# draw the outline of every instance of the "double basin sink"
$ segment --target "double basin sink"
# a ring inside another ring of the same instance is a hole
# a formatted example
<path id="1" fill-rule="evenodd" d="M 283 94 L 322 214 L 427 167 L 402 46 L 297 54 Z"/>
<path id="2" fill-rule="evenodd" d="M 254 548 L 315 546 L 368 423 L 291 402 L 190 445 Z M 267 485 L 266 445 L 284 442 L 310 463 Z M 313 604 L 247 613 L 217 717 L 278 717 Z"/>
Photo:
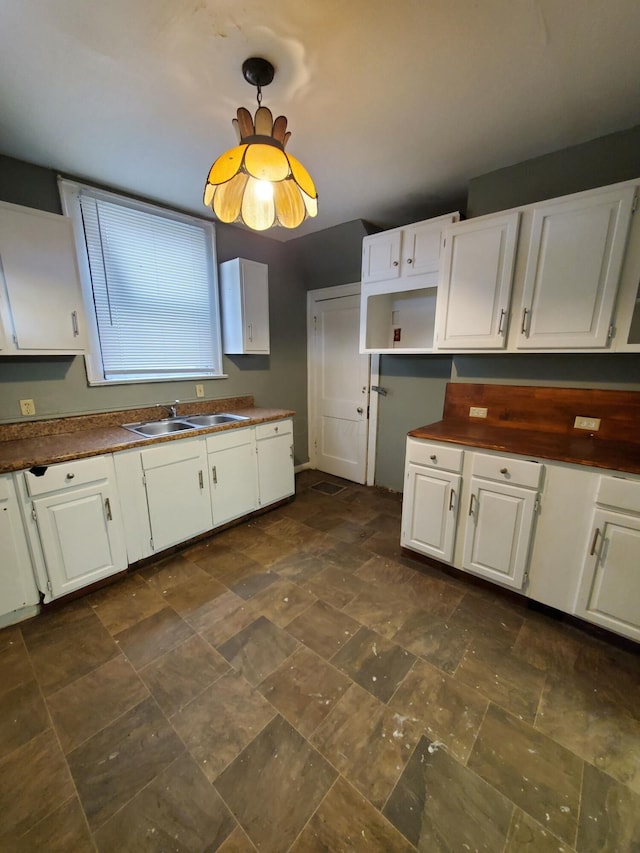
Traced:
<path id="1" fill-rule="evenodd" d="M 249 417 L 224 413 L 188 416 L 179 416 L 151 421 L 122 425 L 125 429 L 145 437 L 153 437 L 167 435 L 174 433 L 249 420 Z"/>

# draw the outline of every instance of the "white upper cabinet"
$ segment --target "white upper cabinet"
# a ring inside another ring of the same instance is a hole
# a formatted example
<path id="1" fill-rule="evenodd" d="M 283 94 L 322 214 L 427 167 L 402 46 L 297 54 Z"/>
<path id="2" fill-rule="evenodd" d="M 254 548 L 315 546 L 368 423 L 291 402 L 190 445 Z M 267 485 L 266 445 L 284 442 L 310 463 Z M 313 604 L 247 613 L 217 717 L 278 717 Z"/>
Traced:
<path id="1" fill-rule="evenodd" d="M 389 280 L 400 277 L 401 243 L 402 238 L 401 231 L 397 229 L 365 237 L 363 241 L 362 282 L 371 282 Z"/>
<path id="2" fill-rule="evenodd" d="M 86 331 L 71 222 L 67 217 L 0 202 L 0 317 L 4 331 L 0 352 L 4 355 L 78 354 L 86 349 Z"/>
<path id="3" fill-rule="evenodd" d="M 492 215 L 454 224 L 445 229 L 437 299 L 436 338 L 438 349 L 460 350 L 469 349 L 500 349 L 505 347 L 520 212 L 514 212 L 506 215 Z"/>
<path id="4" fill-rule="evenodd" d="M 595 191 L 536 205 L 533 211 L 520 314 L 516 345 L 516 349 L 594 349 L 607 347 L 612 333 L 611 322 L 624 256 L 635 191 L 633 185 L 601 191 Z"/>
<path id="5" fill-rule="evenodd" d="M 459 214 L 455 213 L 420 222 L 404 227 L 368 236 L 363 239 L 362 283 L 385 281 L 418 275 L 439 274 L 441 234 L 443 227 L 459 218 Z"/>
<path id="6" fill-rule="evenodd" d="M 439 270 L 442 229 L 460 218 L 457 212 L 364 238 L 363 245 L 360 340 L 360 352 L 383 352 L 406 353 L 432 352 L 434 345 L 435 314 Z"/>
<path id="7" fill-rule="evenodd" d="M 222 306 L 223 346 L 225 354 L 270 354 L 269 315 L 268 266 L 264 264 L 239 258 L 220 264 L 220 285 Z"/>

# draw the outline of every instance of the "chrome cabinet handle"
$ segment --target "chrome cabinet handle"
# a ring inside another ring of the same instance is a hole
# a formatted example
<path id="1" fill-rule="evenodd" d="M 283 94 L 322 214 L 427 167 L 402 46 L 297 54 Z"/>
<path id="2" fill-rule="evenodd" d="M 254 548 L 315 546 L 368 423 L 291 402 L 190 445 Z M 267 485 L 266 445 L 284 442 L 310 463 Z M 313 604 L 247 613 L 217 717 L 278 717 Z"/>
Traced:
<path id="1" fill-rule="evenodd" d="M 201 470 L 198 472 L 199 476 L 199 484 L 201 491 L 204 487 L 203 471 Z"/>
<path id="2" fill-rule="evenodd" d="M 454 509 L 455 492 L 456 491 L 452 488 L 450 492 L 449 507 L 450 512 Z"/>
<path id="3" fill-rule="evenodd" d="M 468 514 L 470 516 L 473 514 L 473 510 L 474 500 L 476 496 L 472 492 L 470 499 L 469 509 Z"/>
<path id="4" fill-rule="evenodd" d="M 504 332 L 504 320 L 506 316 L 506 311 L 505 309 L 501 309 L 499 321 L 498 332 L 498 334 L 503 334 Z"/>
<path id="5" fill-rule="evenodd" d="M 213 483 L 217 485 L 218 480 L 217 479 L 217 467 L 213 465 L 212 470 L 212 475 Z"/>
<path id="6" fill-rule="evenodd" d="M 73 333 L 74 337 L 79 336 L 79 332 L 78 321 L 77 311 L 73 310 L 71 314 Z"/>
<path id="7" fill-rule="evenodd" d="M 106 516 L 108 521 L 112 521 L 113 519 L 111 507 L 109 498 L 105 498 L 105 506 Z"/>
<path id="8" fill-rule="evenodd" d="M 250 323 L 249 325 L 248 323 L 249 341 L 251 342 L 253 341 L 252 324 Z"/>
<path id="9" fill-rule="evenodd" d="M 523 314 L 521 328 L 521 333 L 523 334 L 527 334 L 527 316 L 530 312 L 530 309 L 524 308 L 523 310 Z"/>
<path id="10" fill-rule="evenodd" d="M 598 537 L 600 533 L 600 532 L 599 528 L 596 528 L 591 546 L 589 554 L 592 556 L 595 554 L 596 546 Z"/>
<path id="11" fill-rule="evenodd" d="M 290 456 L 293 461 L 294 458 L 294 446 L 292 443 L 290 446 Z"/>

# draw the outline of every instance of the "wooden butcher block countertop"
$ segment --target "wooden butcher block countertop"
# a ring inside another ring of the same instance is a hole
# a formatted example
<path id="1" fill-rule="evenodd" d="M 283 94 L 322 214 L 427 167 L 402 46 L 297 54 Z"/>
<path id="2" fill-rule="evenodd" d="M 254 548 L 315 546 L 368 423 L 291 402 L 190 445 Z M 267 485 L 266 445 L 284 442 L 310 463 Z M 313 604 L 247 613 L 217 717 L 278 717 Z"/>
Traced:
<path id="1" fill-rule="evenodd" d="M 29 468 L 38 465 L 46 465 L 170 441 L 249 426 L 294 416 L 295 412 L 287 409 L 256 407 L 252 396 L 240 397 L 181 404 L 177 406 L 178 417 L 225 412 L 244 416 L 249 420 L 147 438 L 125 429 L 122 424 L 167 418 L 166 407 L 159 406 L 41 421 L 0 425 L 0 474 Z"/>
<path id="2" fill-rule="evenodd" d="M 610 391 L 532 386 L 489 385 L 466 383 L 448 383 L 443 420 L 410 431 L 408 436 L 419 439 L 442 441 L 503 452 L 636 474 L 640 474 L 640 392 Z M 592 432 L 574 428 L 576 416 L 600 419 L 600 430 Z M 488 409 L 486 418 L 469 417 L 470 407 Z"/>

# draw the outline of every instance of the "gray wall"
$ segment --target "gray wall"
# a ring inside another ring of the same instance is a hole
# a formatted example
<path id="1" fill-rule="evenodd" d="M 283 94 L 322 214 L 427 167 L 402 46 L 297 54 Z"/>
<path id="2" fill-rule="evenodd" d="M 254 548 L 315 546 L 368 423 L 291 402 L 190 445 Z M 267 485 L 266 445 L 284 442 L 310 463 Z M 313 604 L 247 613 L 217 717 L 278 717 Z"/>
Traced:
<path id="1" fill-rule="evenodd" d="M 296 409 L 296 462 L 307 461 L 306 291 L 360 280 L 361 238 L 372 229 L 368 224 L 358 220 L 283 243 L 230 226 L 216 225 L 219 261 L 239 256 L 269 263 L 272 352 L 269 357 L 225 357 L 229 379 L 206 381 L 206 397 L 212 399 L 251 392 L 258 403 Z M 466 381 L 640 389 L 640 354 L 573 355 L 498 354 L 477 356 L 386 356 L 381 359 L 381 384 L 389 394 L 380 398 L 376 483 L 387 488 L 402 490 L 404 445 L 407 430 L 441 419 L 446 381 Z M 635 128 L 471 179 L 469 187 L 468 212 L 474 216 L 609 183 L 640 177 L 640 127 Z M 193 383 L 170 383 L 88 388 L 82 359 L 0 357 L 0 422 L 19 419 L 18 399 L 34 398 L 40 415 L 48 417 L 86 411 L 101 411 L 173 399 L 193 399 Z M 0 156 L 0 199 L 60 212 L 55 172 Z"/>
<path id="2" fill-rule="evenodd" d="M 271 347 L 270 356 L 225 356 L 223 368 L 229 379 L 204 380 L 206 399 L 214 399 L 252 393 L 258 404 L 295 409 L 297 413 L 295 420 L 296 463 L 308 461 L 306 350 L 306 289 L 292 264 L 285 244 L 240 228 L 216 224 L 218 261 L 240 256 L 269 264 Z M 90 387 L 87 383 L 83 357 L 22 357 L 0 356 L 0 423 L 21 419 L 18 400 L 24 398 L 34 398 L 38 417 L 51 417 L 122 409 L 178 399 L 185 401 L 195 400 L 195 383 L 186 381 Z M 0 200 L 61 213 L 56 172 L 0 155 Z"/>
<path id="3" fill-rule="evenodd" d="M 376 484 L 402 491 L 404 439 L 408 430 L 442 418 L 445 381 L 515 384 L 528 384 L 640 390 L 640 354 L 528 354 L 456 355 L 449 359 L 438 356 L 391 356 L 382 358 L 380 384 L 388 390 L 388 397 L 381 398 L 376 470 Z M 473 217 L 561 195 L 640 177 L 640 126 L 470 179 L 466 216 Z"/>

